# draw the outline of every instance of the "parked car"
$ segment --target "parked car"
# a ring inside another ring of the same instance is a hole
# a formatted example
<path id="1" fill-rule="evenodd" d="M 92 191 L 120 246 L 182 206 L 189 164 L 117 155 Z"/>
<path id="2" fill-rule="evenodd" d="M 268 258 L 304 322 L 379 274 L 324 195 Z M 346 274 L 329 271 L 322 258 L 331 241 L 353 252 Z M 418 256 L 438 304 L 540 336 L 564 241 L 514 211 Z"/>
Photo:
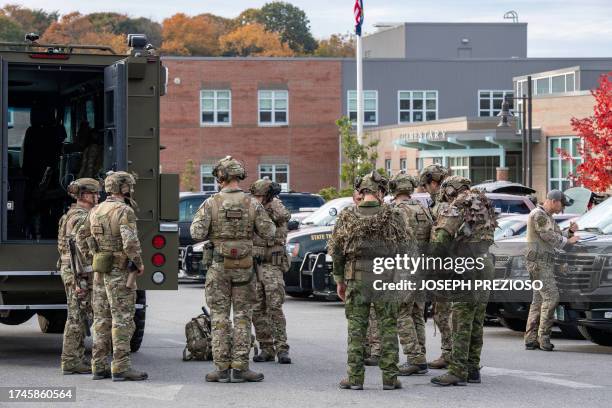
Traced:
<path id="1" fill-rule="evenodd" d="M 528 214 L 523 214 L 519 215 L 512 215 L 498 219 L 498 226 L 494 234 L 494 240 L 497 241 L 512 237 L 522 236 L 526 234 Z M 577 215 L 573 214 L 557 214 L 553 216 L 558 223 L 569 220 L 573 220 L 577 218 Z"/>

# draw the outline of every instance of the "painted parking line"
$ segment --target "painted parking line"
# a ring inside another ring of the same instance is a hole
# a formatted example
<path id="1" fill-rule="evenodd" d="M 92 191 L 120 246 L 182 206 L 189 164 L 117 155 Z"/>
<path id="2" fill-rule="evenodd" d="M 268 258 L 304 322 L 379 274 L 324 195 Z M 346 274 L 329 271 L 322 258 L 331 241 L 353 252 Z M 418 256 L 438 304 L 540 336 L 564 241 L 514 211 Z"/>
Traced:
<path id="1" fill-rule="evenodd" d="M 483 367 L 480 373 L 490 376 L 509 376 L 556 385 L 578 389 L 586 389 L 603 388 L 603 386 L 569 380 L 560 377 L 568 376 L 564 374 L 532 371 L 509 369 L 494 367 Z"/>

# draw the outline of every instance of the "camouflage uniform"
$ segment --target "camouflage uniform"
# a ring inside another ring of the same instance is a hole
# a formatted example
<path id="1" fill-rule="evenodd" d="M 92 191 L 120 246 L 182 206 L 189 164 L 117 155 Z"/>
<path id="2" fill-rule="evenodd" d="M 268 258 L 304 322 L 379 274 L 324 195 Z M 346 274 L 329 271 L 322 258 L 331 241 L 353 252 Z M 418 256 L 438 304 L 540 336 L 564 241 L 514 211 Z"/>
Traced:
<path id="1" fill-rule="evenodd" d="M 547 213 L 543 207 L 539 205 L 529 213 L 527 228 L 527 237 L 528 247 L 526 256 L 527 260 L 527 269 L 532 280 L 542 280 L 542 289 L 533 293 L 533 299 L 530 307 L 524 339 L 526 344 L 532 343 L 550 343 L 550 338 L 554 317 L 554 312 L 559 300 L 559 293 L 553 271 L 554 250 L 563 248 L 567 242 L 567 238 L 563 234 L 551 214 Z"/>
<path id="2" fill-rule="evenodd" d="M 77 282 L 74 273 L 71 268 L 70 248 L 69 239 L 74 240 L 79 229 L 87 217 L 89 210 L 74 204 L 64 216 L 59 220 L 58 237 L 58 249 L 60 256 L 60 270 L 66 293 L 67 303 L 67 320 L 64 330 L 61 360 L 62 371 L 71 371 L 83 363 L 85 350 L 84 341 L 87 332 L 86 328 L 88 321 L 92 320 L 93 314 L 91 303 L 91 273 L 86 276 L 80 276 Z M 100 184 L 94 179 L 78 179 L 69 186 L 68 190 L 73 198 L 78 199 L 80 194 L 84 191 L 98 193 Z M 81 299 L 75 291 L 77 287 L 88 291 Z M 72 254 L 79 259 L 80 263 L 84 264 L 80 254 Z M 73 185 L 79 191 L 72 191 Z M 79 272 L 92 272 L 90 269 Z"/>
<path id="3" fill-rule="evenodd" d="M 461 251 L 463 256 L 482 257 L 484 265 L 482 272 L 475 269 L 471 273 L 472 278 L 491 279 L 494 272 L 492 263 L 488 255 L 488 248 L 493 242 L 493 233 L 497 225 L 493 206 L 483 192 L 468 189 L 471 183 L 469 179 L 458 176 L 452 176 L 445 179 L 441 187 L 444 200 L 452 203 L 441 210 L 432 232 L 432 242 L 449 249 L 452 244 Z M 452 302 L 452 352 L 448 374 L 456 377 L 460 382 L 468 379 L 468 374 L 479 379 L 480 357 L 483 341 L 483 328 L 488 292 L 469 293 L 469 299 Z M 432 378 L 434 383 L 441 378 L 449 378 L 448 375 Z"/>
<path id="4" fill-rule="evenodd" d="M 452 349 L 451 316 L 451 308 L 452 304 L 450 301 L 446 302 L 438 301 L 433 303 L 433 320 L 439 331 L 441 336 L 441 358 L 435 361 L 444 360 L 445 364 L 450 361 Z M 433 164 L 422 169 L 419 175 L 419 181 L 421 185 L 431 182 L 433 180 L 441 183 L 448 175 L 448 170 L 444 167 L 438 164 Z M 448 203 L 442 201 L 440 192 L 431 195 L 432 205 L 431 203 L 430 213 L 433 224 L 437 219 L 439 214 L 442 209 L 448 206 Z"/>
<path id="5" fill-rule="evenodd" d="M 249 366 L 249 355 L 251 344 L 251 326 L 252 310 L 255 299 L 255 281 L 252 261 L 253 253 L 253 238 L 255 232 L 264 240 L 273 240 L 276 229 L 262 205 L 239 189 L 226 187 L 205 201 L 198 210 L 191 225 L 191 235 L 195 241 L 209 240 L 214 244 L 213 261 L 207 273 L 205 288 L 206 300 L 211 313 L 213 360 L 218 371 L 225 371 L 231 368 L 238 370 L 247 370 Z M 233 307 L 233 328 L 229 317 Z"/>
<path id="6" fill-rule="evenodd" d="M 380 358 L 381 352 L 381 345 L 380 334 L 378 326 L 378 321 L 376 317 L 376 313 L 373 305 L 371 305 L 368 320 L 368 326 L 366 340 L 366 355 L 373 359 L 373 363 Z"/>
<path id="7" fill-rule="evenodd" d="M 285 245 L 288 231 L 287 224 L 291 217 L 290 213 L 277 197 L 265 205 L 265 209 L 276 226 L 276 234 L 272 240 L 263 240 L 257 233 L 254 237 L 254 245 L 261 253 L 263 260 L 260 266 L 260 277 L 256 284 L 256 302 L 253 308 L 253 323 L 255 331 L 261 350 L 272 356 L 278 353 L 288 352 L 289 347 L 287 343 L 286 320 L 282 308 L 285 298 L 284 281 L 283 274 L 288 271 L 288 262 L 286 256 Z"/>
<path id="8" fill-rule="evenodd" d="M 362 201 L 356 207 L 352 206 L 342 211 L 333 230 L 332 236 L 328 244 L 328 250 L 333 259 L 333 270 L 334 278 L 337 283 L 346 283 L 345 315 L 348 321 L 348 382 L 354 386 L 362 386 L 365 374 L 364 364 L 366 336 L 371 307 L 374 310 L 381 338 L 381 354 L 378 365 L 382 371 L 384 386 L 392 387 L 397 382 L 398 368 L 398 353 L 397 324 L 398 302 L 367 299 L 366 294 L 367 287 L 366 274 L 372 273 L 371 266 L 372 259 L 364 258 L 361 255 L 371 242 L 392 243 L 407 242 L 412 238 L 407 229 L 403 215 L 391 206 L 374 201 Z M 385 186 L 387 182 L 377 173 L 366 176 L 357 184 L 374 192 L 378 191 L 380 185 Z"/>
<path id="9" fill-rule="evenodd" d="M 96 270 L 94 259 L 93 300 L 94 321 L 93 328 L 92 368 L 94 374 L 109 371 L 107 357 L 112 352 L 112 373 L 114 378 L 116 374 L 126 373 L 131 370 L 130 343 L 135 328 L 134 318 L 135 310 L 136 290 L 126 287 L 129 273 L 127 262 L 132 261 L 136 268 L 143 268 L 142 252 L 137 229 L 137 219 L 134 211 L 123 199 L 111 196 L 92 209 L 82 228 L 78 231 L 77 244 L 82 253 L 89 259 L 111 253 L 112 257 L 112 266 L 110 272 Z M 105 189 L 108 193 L 128 195 L 133 192 L 135 180 L 130 174 L 123 172 L 114 172 L 106 176 Z"/>

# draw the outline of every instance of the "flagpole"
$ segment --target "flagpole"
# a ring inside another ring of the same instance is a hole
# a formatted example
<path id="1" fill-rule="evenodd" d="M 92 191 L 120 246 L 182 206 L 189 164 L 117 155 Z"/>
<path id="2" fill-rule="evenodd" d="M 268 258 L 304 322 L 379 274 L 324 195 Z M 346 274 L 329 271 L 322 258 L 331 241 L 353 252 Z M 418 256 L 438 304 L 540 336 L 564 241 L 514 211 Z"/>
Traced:
<path id="1" fill-rule="evenodd" d="M 356 92 L 357 94 L 357 140 L 359 144 L 363 144 L 363 129 L 364 111 L 363 86 L 363 82 L 362 39 L 361 35 L 356 35 L 356 64 L 357 70 L 356 74 L 357 88 Z"/>

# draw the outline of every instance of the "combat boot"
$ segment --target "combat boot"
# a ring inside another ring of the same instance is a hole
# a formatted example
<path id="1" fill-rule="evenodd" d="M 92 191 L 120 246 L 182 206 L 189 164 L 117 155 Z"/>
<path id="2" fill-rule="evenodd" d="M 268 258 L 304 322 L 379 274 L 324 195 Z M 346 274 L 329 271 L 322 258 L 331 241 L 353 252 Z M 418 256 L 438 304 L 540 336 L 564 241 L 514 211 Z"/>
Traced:
<path id="1" fill-rule="evenodd" d="M 247 382 L 258 382 L 264 380 L 264 374 L 253 371 L 247 368 L 243 370 L 233 369 L 232 372 L 232 382 L 236 383 Z"/>
<path id="2" fill-rule="evenodd" d="M 538 342 L 536 340 L 535 342 L 531 342 L 525 343 L 525 349 L 528 350 L 536 350 L 540 348 L 540 346 Z"/>
<path id="3" fill-rule="evenodd" d="M 390 390 L 401 389 L 402 385 L 399 379 L 395 378 L 395 379 L 387 381 L 383 381 L 383 390 Z"/>
<path id="4" fill-rule="evenodd" d="M 230 377 L 231 373 L 229 367 L 228 369 L 222 370 L 217 370 L 206 374 L 205 379 L 208 382 L 212 382 L 229 383 L 231 379 Z"/>
<path id="5" fill-rule="evenodd" d="M 449 385 L 458 386 L 463 386 L 467 385 L 466 380 L 454 375 L 450 373 L 445 373 L 445 374 L 435 377 L 431 379 L 431 383 L 442 386 L 451 386 Z"/>
<path id="6" fill-rule="evenodd" d="M 436 369 L 446 369 L 448 366 L 448 362 L 445 358 L 444 356 L 441 356 L 437 359 L 427 363 L 429 368 Z"/>
<path id="7" fill-rule="evenodd" d="M 351 383 L 348 378 L 345 378 L 340 381 L 339 386 L 340 389 L 360 390 L 363 390 L 363 384 L 355 383 Z"/>
<path id="8" fill-rule="evenodd" d="M 283 352 L 279 352 L 277 356 L 278 362 L 278 363 L 283 364 L 291 364 L 292 362 L 291 358 L 289 357 L 289 353 L 286 351 L 281 351 Z"/>
<path id="9" fill-rule="evenodd" d="M 121 373 L 112 373 L 112 379 L 114 382 L 131 381 L 142 381 L 148 379 L 148 373 L 139 371 L 132 369 L 127 370 Z"/>
<path id="10" fill-rule="evenodd" d="M 367 366 L 378 366 L 379 362 L 379 357 L 377 356 L 371 356 L 365 359 L 364 360 L 364 365 Z"/>
<path id="11" fill-rule="evenodd" d="M 406 362 L 398 367 L 400 376 L 407 376 L 415 374 L 420 375 L 427 374 L 428 370 L 427 364 L 413 364 Z"/>
<path id="12" fill-rule="evenodd" d="M 64 375 L 81 374 L 90 374 L 92 373 L 91 368 L 91 366 L 81 362 L 77 365 L 73 367 L 69 368 L 63 368 L 62 370 L 62 374 Z"/>
<path id="13" fill-rule="evenodd" d="M 103 371 L 98 371 L 93 373 L 92 379 L 95 380 L 100 380 L 110 378 L 112 377 L 112 374 L 110 369 L 107 369 Z"/>
<path id="14" fill-rule="evenodd" d="M 274 353 L 269 352 L 265 350 L 262 350 L 259 354 L 255 355 L 254 355 L 252 360 L 255 362 L 265 362 L 274 361 L 275 359 Z"/>
<path id="15" fill-rule="evenodd" d="M 539 347 L 541 350 L 548 351 L 553 351 L 554 348 L 554 344 L 551 343 L 549 339 L 544 339 L 546 340 L 541 341 L 539 345 Z"/>
<path id="16" fill-rule="evenodd" d="M 481 383 L 480 369 L 471 369 L 469 370 L 468 371 L 468 375 L 467 382 L 470 383 Z"/>

